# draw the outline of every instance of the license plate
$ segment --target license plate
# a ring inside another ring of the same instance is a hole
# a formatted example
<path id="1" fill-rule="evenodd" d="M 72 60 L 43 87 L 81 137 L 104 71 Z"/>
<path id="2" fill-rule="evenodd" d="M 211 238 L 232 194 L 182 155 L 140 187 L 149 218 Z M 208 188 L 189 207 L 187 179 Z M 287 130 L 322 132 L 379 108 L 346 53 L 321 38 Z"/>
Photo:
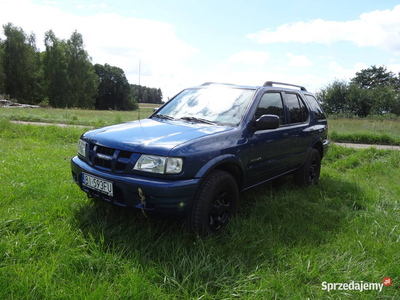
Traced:
<path id="1" fill-rule="evenodd" d="M 86 174 L 87 173 L 82 173 L 82 185 L 84 186 L 100 192 L 112 197 L 113 195 L 113 183 L 109 181 L 102 179 L 101 178 Z"/>

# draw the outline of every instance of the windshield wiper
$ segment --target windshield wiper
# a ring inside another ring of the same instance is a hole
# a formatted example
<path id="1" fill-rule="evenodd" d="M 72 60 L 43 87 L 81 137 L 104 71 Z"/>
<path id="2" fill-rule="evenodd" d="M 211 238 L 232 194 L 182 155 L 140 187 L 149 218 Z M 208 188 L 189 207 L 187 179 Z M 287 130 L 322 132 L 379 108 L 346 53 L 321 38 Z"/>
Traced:
<path id="1" fill-rule="evenodd" d="M 208 124 L 213 125 L 215 125 L 215 123 L 205 119 L 193 117 L 181 117 L 180 119 L 184 120 L 189 121 L 195 122 Z"/>
<path id="2" fill-rule="evenodd" d="M 168 115 L 161 114 L 157 114 L 152 117 L 156 117 L 160 119 L 170 120 L 174 120 L 174 118 Z"/>

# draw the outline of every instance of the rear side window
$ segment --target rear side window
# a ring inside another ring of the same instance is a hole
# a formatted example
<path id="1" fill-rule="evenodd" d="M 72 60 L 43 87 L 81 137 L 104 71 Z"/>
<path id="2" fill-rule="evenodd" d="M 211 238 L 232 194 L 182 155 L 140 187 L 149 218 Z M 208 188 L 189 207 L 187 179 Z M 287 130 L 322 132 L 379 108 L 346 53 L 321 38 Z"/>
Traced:
<path id="1" fill-rule="evenodd" d="M 306 97 L 310 105 L 311 109 L 314 113 L 316 118 L 319 120 L 321 120 L 326 119 L 326 118 L 322 109 L 319 104 L 317 100 L 314 96 L 310 95 L 306 95 Z"/>
<path id="2" fill-rule="evenodd" d="M 269 114 L 275 115 L 279 116 L 280 120 L 280 124 L 285 124 L 285 118 L 284 111 L 281 94 L 277 92 L 274 92 L 270 93 L 266 93 L 263 95 L 261 99 L 255 115 L 256 119 L 260 118 L 262 115 Z"/>
<path id="3" fill-rule="evenodd" d="M 290 116 L 291 123 L 299 123 L 304 122 L 307 120 L 308 116 L 308 112 L 304 103 L 302 99 L 296 94 L 286 94 L 286 98 L 288 107 L 289 108 Z"/>

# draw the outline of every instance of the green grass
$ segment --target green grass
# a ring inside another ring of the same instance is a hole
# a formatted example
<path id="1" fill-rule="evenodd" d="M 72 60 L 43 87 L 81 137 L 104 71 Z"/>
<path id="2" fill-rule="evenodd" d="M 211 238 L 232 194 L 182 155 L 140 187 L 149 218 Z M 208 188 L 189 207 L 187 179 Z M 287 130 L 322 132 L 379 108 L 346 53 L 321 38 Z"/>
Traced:
<path id="1" fill-rule="evenodd" d="M 75 109 L 60 109 L 38 108 L 20 108 L 16 107 L 10 108 L 0 107 L 0 118 L 5 118 L 9 120 L 16 121 L 41 122 L 50 123 L 55 123 L 77 125 L 82 125 L 98 127 L 136 120 L 140 117 L 141 119 L 146 118 L 153 112 L 153 106 L 157 107 L 156 105 L 143 103 L 138 111 L 99 111 Z"/>
<path id="2" fill-rule="evenodd" d="M 131 111 L 127 112 L 117 111 L 97 111 L 73 109 L 55 109 L 39 108 L 35 109 L 29 108 L 8 108 L 0 107 L 0 119 L 3 118 L 14 121 L 24 121 L 35 122 L 56 123 L 76 125 L 82 125 L 94 127 L 100 127 L 108 125 L 131 121 L 148 117 L 153 112 L 153 108 L 161 106 L 156 104 L 140 103 L 140 111 Z M 329 139 L 334 142 L 344 142 L 373 144 L 396 145 L 400 145 L 400 122 L 395 120 L 387 120 L 378 117 L 366 119 L 348 119 L 333 117 L 329 119 Z"/>
<path id="3" fill-rule="evenodd" d="M 82 132 L 80 128 L 63 128 L 12 124 L 3 119 L 0 123 L 0 267 L 0 299 L 280 299 L 400 299 L 400 227 L 400 185 L 400 152 L 371 149 L 357 150 L 333 146 L 324 162 L 319 186 L 310 188 L 299 188 L 293 185 L 290 177 L 242 193 L 239 212 L 224 234 L 218 237 L 200 238 L 187 234 L 181 221 L 146 218 L 139 212 L 126 211 L 88 199 L 71 180 L 70 159 L 76 152 L 76 142 Z M 320 284 L 325 281 L 335 283 L 358 281 L 380 283 L 387 275 L 393 279 L 393 284 L 382 291 L 323 291 Z"/>
<path id="4" fill-rule="evenodd" d="M 400 122 L 398 121 L 379 119 L 332 119 L 334 118 L 328 120 L 329 126 L 329 139 L 336 142 L 347 142 L 371 144 L 394 145 L 400 145 Z"/>

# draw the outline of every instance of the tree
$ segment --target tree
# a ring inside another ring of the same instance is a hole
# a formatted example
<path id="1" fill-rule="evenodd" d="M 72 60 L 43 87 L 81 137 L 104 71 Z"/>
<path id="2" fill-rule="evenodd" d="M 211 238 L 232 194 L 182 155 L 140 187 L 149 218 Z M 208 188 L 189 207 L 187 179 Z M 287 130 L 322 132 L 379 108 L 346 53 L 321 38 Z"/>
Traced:
<path id="1" fill-rule="evenodd" d="M 374 94 L 372 90 L 363 89 L 359 88 L 354 84 L 349 84 L 347 88 L 347 109 L 346 114 L 356 115 L 360 117 L 365 117 L 369 115 L 372 111 L 374 104 Z"/>
<path id="2" fill-rule="evenodd" d="M 66 54 L 67 70 L 69 81 L 69 98 L 66 105 L 70 107 L 93 108 L 95 103 L 95 98 L 97 94 L 98 86 L 98 79 L 93 66 L 90 61 L 88 54 L 84 49 L 83 39 L 81 34 L 76 31 L 74 31 L 66 45 Z"/>
<path id="3" fill-rule="evenodd" d="M 328 113 L 339 113 L 351 116 L 354 115 L 365 117 L 369 114 L 373 105 L 374 98 L 373 97 L 373 91 L 359 88 L 354 84 L 349 84 L 344 81 L 336 80 L 331 84 L 330 84 L 324 89 L 317 93 L 317 97 L 322 103 L 324 110 Z"/>
<path id="4" fill-rule="evenodd" d="M 139 103 L 150 103 L 161 104 L 162 102 L 162 93 L 161 89 L 151 88 L 144 86 L 132 84 L 131 87 L 131 94 L 134 99 Z"/>
<path id="5" fill-rule="evenodd" d="M 393 113 L 400 116 L 400 99 L 399 95 L 400 89 L 400 79 L 393 73 L 387 71 L 386 67 L 379 67 L 373 66 L 370 68 L 357 72 L 355 77 L 351 79 L 350 83 L 343 81 L 336 80 L 318 93 L 317 94 L 318 98 L 323 102 L 323 107 L 327 113 L 343 113 L 349 115 L 356 115 L 362 117 L 373 114 Z"/>
<path id="6" fill-rule="evenodd" d="M 161 104 L 162 102 L 163 96 L 162 92 L 160 88 L 158 88 L 157 91 L 157 98 L 159 102 L 158 104 Z"/>
<path id="7" fill-rule="evenodd" d="M 99 79 L 98 95 L 96 99 L 95 108 L 105 110 L 105 109 L 128 110 L 132 110 L 137 109 L 137 103 L 133 99 L 130 92 L 130 86 L 122 69 L 105 64 L 105 65 L 96 64 L 94 67 L 97 75 Z"/>
<path id="8" fill-rule="evenodd" d="M 3 93 L 5 93 L 5 76 L 3 68 L 3 63 L 2 63 L 4 55 L 4 48 L 5 42 L 0 39 L 0 95 Z"/>
<path id="9" fill-rule="evenodd" d="M 44 84 L 45 95 L 49 100 L 49 104 L 53 107 L 63 107 L 68 106 L 69 100 L 71 97 L 71 92 L 70 90 L 71 86 L 68 74 L 68 65 L 66 59 L 66 43 L 57 39 L 57 38 L 52 30 L 45 32 L 45 45 L 46 49 L 43 56 Z"/>
<path id="10" fill-rule="evenodd" d="M 328 85 L 325 89 L 321 89 L 316 95 L 322 103 L 324 110 L 328 113 L 346 113 L 350 111 L 348 100 L 348 86 L 347 82 L 340 80 L 336 80 Z"/>
<path id="11" fill-rule="evenodd" d="M 28 35 L 20 28 L 15 27 L 12 23 L 3 26 L 4 33 L 6 39 L 3 45 L 2 65 L 4 77 L 4 91 L 12 97 L 20 101 L 31 103 L 36 103 L 42 100 L 42 88 L 41 84 L 42 80 L 40 54 L 35 45 L 35 34 Z"/>
<path id="12" fill-rule="evenodd" d="M 0 40 L 0 93 L 5 93 L 18 100 L 34 104 L 47 99 L 52 107 L 71 107 L 111 109 L 131 110 L 136 109 L 138 100 L 143 98 L 154 103 L 161 103 L 162 93 L 160 89 L 149 88 L 141 86 L 129 85 L 123 70 L 119 68 L 107 65 L 94 67 L 88 54 L 84 47 L 83 36 L 75 30 L 67 41 L 58 39 L 52 30 L 46 31 L 44 40 L 46 49 L 41 54 L 36 47 L 36 39 L 34 34 L 27 35 L 22 29 L 9 24 L 3 25 L 5 40 Z M 96 93 L 100 93 L 98 98 Z"/>
<path id="13" fill-rule="evenodd" d="M 367 69 L 364 69 L 359 72 L 357 72 L 355 77 L 351 79 L 351 83 L 362 89 L 375 89 L 373 88 L 392 86 L 394 87 L 399 85 L 400 81 L 393 72 L 387 70 L 385 66 L 376 67 L 375 65 Z"/>
<path id="14" fill-rule="evenodd" d="M 142 94 L 141 102 L 144 103 L 153 103 L 149 101 L 148 97 L 148 93 L 147 91 L 149 90 L 145 89 L 144 90 Z"/>
<path id="15" fill-rule="evenodd" d="M 400 89 L 400 78 L 390 71 L 389 72 L 385 66 L 376 67 L 375 65 L 367 69 L 364 69 L 359 72 L 357 72 L 355 77 L 351 79 L 351 84 L 365 91 L 365 90 L 369 91 L 363 93 L 364 103 L 364 108 L 369 106 L 369 110 L 365 109 L 363 115 L 368 113 L 379 114 L 389 112 L 398 114 L 398 107 L 400 107 L 399 101 L 400 101 L 399 95 Z"/>

